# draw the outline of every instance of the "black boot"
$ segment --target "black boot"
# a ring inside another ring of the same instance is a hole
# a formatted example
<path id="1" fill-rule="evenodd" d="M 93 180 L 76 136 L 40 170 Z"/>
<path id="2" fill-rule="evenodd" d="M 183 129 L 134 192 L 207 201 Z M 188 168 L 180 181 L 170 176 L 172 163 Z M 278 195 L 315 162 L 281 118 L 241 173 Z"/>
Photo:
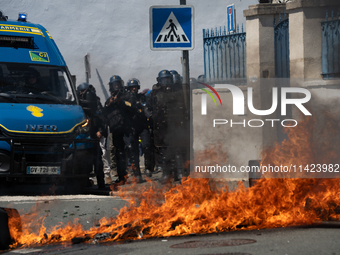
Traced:
<path id="1" fill-rule="evenodd" d="M 127 181 L 125 177 L 119 177 L 112 183 L 122 185 L 126 184 Z"/>

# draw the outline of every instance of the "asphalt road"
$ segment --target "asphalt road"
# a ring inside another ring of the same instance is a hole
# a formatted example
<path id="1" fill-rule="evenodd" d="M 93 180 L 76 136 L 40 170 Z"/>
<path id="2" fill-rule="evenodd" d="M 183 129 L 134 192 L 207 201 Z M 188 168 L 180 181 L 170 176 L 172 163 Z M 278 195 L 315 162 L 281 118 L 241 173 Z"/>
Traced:
<path id="1" fill-rule="evenodd" d="M 170 254 L 202 255 L 207 254 L 231 255 L 280 254 L 284 255 L 299 254 L 313 255 L 328 254 L 340 254 L 340 245 L 339 241 L 340 225 L 329 223 L 324 223 L 320 226 L 308 227 L 309 226 L 246 231 L 237 231 L 224 233 L 195 236 L 187 236 L 167 238 L 159 238 L 122 243 L 82 244 L 73 245 L 69 244 L 59 245 L 50 245 L 46 246 L 11 250 L 3 254 L 47 254 L 51 255 L 64 254 L 121 254 L 136 255 L 147 254 L 151 255 Z"/>

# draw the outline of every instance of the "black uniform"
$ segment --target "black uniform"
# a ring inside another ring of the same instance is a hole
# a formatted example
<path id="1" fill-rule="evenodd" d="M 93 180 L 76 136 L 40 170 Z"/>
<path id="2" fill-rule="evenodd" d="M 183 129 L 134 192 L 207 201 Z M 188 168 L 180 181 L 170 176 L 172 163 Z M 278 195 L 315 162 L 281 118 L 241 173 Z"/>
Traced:
<path id="1" fill-rule="evenodd" d="M 130 163 L 133 164 L 133 169 L 135 176 L 141 178 L 139 163 L 138 145 L 137 148 L 137 153 L 134 149 L 135 147 L 135 143 L 138 143 L 138 139 L 136 139 L 136 131 L 133 126 L 133 117 L 136 113 L 136 110 L 133 99 L 126 91 L 118 91 L 117 94 L 117 98 L 115 101 L 112 97 L 106 101 L 104 109 L 104 113 L 107 117 L 110 130 L 112 134 L 112 140 L 113 144 L 116 149 L 116 153 L 117 169 L 118 178 L 117 182 L 124 181 L 125 183 L 127 172 L 126 173 L 127 164 L 125 150 L 126 147 L 130 159 Z"/>
<path id="2" fill-rule="evenodd" d="M 90 138 L 98 140 L 98 144 L 95 144 L 94 151 L 95 156 L 94 157 L 94 161 L 95 171 L 97 179 L 97 183 L 99 188 L 103 188 L 105 187 L 103 167 L 102 156 L 102 152 L 100 148 L 99 144 L 99 140 L 97 136 L 97 132 L 100 132 L 102 136 L 107 136 L 107 132 L 105 126 L 105 122 L 106 122 L 102 113 L 102 105 L 98 102 L 96 94 L 91 84 L 87 89 L 78 94 L 80 100 L 80 104 L 85 112 L 89 119 L 90 133 Z"/>
<path id="3" fill-rule="evenodd" d="M 190 132 L 189 114 L 187 108 L 188 101 L 187 99 L 188 93 L 184 93 L 182 86 L 178 84 L 168 84 L 166 85 L 158 83 L 153 86 L 152 92 L 153 122 L 154 143 L 161 157 L 161 165 L 163 172 L 163 176 L 166 180 L 173 174 L 175 180 L 181 179 L 183 175 L 183 168 L 188 158 L 188 150 L 190 142 Z"/>
<path id="4" fill-rule="evenodd" d="M 118 180 L 120 181 L 124 181 L 127 174 L 126 169 L 126 163 L 125 146 L 123 138 L 126 132 L 125 127 L 126 121 L 125 117 L 126 107 L 130 107 L 127 105 L 125 105 L 125 101 L 121 99 L 121 95 L 119 95 L 119 98 L 114 101 L 112 97 L 107 100 L 104 107 L 104 114 L 107 118 L 110 131 L 112 135 L 112 142 L 116 150 L 115 151 L 117 168 Z"/>
<path id="5" fill-rule="evenodd" d="M 147 105 L 146 98 L 145 94 L 129 92 L 132 104 L 135 105 L 136 111 L 133 116 L 133 126 L 136 133 L 134 137 L 136 141 L 133 146 L 135 146 L 133 149 L 135 155 L 138 151 L 138 140 L 140 136 L 142 144 L 143 154 L 144 152 L 145 173 L 150 177 L 151 177 L 154 167 L 154 158 L 152 144 L 150 131 L 151 129 L 150 119 L 152 114 L 149 107 Z"/>

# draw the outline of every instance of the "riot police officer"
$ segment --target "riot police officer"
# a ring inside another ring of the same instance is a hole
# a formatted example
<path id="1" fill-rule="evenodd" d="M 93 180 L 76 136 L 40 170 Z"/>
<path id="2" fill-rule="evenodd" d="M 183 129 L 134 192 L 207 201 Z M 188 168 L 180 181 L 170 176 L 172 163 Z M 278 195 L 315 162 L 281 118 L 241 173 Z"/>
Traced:
<path id="1" fill-rule="evenodd" d="M 161 165 L 163 172 L 163 181 L 169 180 L 172 175 L 175 181 L 180 180 L 183 175 L 183 166 L 186 160 L 187 156 L 185 152 L 189 146 L 190 139 L 189 128 L 189 117 L 186 105 L 188 102 L 187 93 L 185 93 L 181 85 L 180 79 L 177 79 L 179 75 L 172 70 L 173 74 L 167 70 L 163 70 L 159 72 L 157 79 L 157 84 L 154 85 L 152 91 L 153 116 L 154 126 L 154 142 L 161 156 Z M 174 82 L 174 74 L 176 77 L 176 85 Z"/>
<path id="2" fill-rule="evenodd" d="M 133 78 L 135 79 L 130 79 L 127 83 L 125 99 L 131 104 L 130 111 L 128 111 L 126 117 L 130 120 L 127 132 L 124 137 L 124 141 L 127 149 L 128 158 L 131 165 L 132 170 L 136 178 L 138 183 L 143 182 L 141 175 L 139 160 L 139 133 L 141 132 L 142 126 L 140 122 L 142 115 L 138 108 L 138 101 L 137 94 L 140 87 L 139 79 Z"/>
<path id="3" fill-rule="evenodd" d="M 182 119 L 183 123 L 185 123 L 182 127 L 182 131 L 186 133 L 189 137 L 189 102 L 190 97 L 188 91 L 183 87 L 182 83 L 183 79 L 176 70 L 170 70 L 170 72 L 173 76 L 173 91 L 176 91 L 179 97 L 177 102 L 178 102 L 177 114 L 179 119 Z M 184 165 L 189 158 L 190 152 L 189 141 L 190 140 L 186 138 L 182 145 L 176 148 L 175 155 L 175 164 L 177 169 L 178 179 L 181 179 L 184 175 L 188 175 L 185 172 Z"/>
<path id="4" fill-rule="evenodd" d="M 137 178 L 137 182 L 141 182 L 142 180 L 138 162 L 137 164 L 136 158 L 130 145 L 134 142 L 133 140 L 134 132 L 132 122 L 132 117 L 136 110 L 130 99 L 129 96 L 124 89 L 124 82 L 119 75 L 114 75 L 110 78 L 109 85 L 109 89 L 111 93 L 111 97 L 105 102 L 104 112 L 107 117 L 112 137 L 112 142 L 115 148 L 115 155 L 117 166 L 118 179 L 114 183 L 126 184 L 127 173 L 126 169 L 127 165 L 125 149 L 125 145 L 128 145 L 127 151 L 132 161 L 134 173 Z"/>
<path id="5" fill-rule="evenodd" d="M 136 105 L 137 112 L 133 117 L 133 126 L 136 133 L 134 137 L 137 140 L 140 136 L 143 151 L 144 155 L 145 173 L 148 177 L 151 177 L 154 167 L 153 151 L 151 142 L 151 138 L 149 120 L 151 116 L 151 113 L 146 103 L 146 96 L 138 92 L 140 88 L 140 83 L 138 79 L 132 78 L 127 82 L 126 89 L 132 99 L 132 103 Z M 133 148 L 134 154 L 138 151 L 138 142 L 134 142 L 131 146 L 136 146 Z"/>
<path id="6" fill-rule="evenodd" d="M 102 156 L 102 152 L 99 147 L 99 142 L 102 137 L 107 135 L 105 128 L 105 121 L 101 112 L 102 108 L 98 106 L 97 98 L 94 87 L 89 84 L 84 82 L 78 85 L 77 90 L 77 94 L 80 101 L 80 105 L 81 105 L 85 113 L 89 119 L 90 133 L 90 138 L 98 140 L 98 144 L 95 144 L 94 149 L 94 161 L 95 171 L 97 179 L 98 188 L 101 189 L 105 188 L 104 177 Z"/>

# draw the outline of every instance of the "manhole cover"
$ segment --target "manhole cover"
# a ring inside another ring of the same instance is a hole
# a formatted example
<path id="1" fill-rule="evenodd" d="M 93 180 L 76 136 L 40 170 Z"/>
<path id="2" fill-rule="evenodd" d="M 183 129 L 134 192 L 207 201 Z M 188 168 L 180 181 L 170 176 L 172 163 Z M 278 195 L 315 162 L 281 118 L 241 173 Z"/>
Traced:
<path id="1" fill-rule="evenodd" d="M 225 246 L 235 246 L 253 243 L 257 242 L 255 241 L 257 240 L 249 239 L 231 239 L 229 240 L 207 241 L 191 241 L 179 244 L 176 244 L 169 247 L 174 248 L 209 248 Z"/>

